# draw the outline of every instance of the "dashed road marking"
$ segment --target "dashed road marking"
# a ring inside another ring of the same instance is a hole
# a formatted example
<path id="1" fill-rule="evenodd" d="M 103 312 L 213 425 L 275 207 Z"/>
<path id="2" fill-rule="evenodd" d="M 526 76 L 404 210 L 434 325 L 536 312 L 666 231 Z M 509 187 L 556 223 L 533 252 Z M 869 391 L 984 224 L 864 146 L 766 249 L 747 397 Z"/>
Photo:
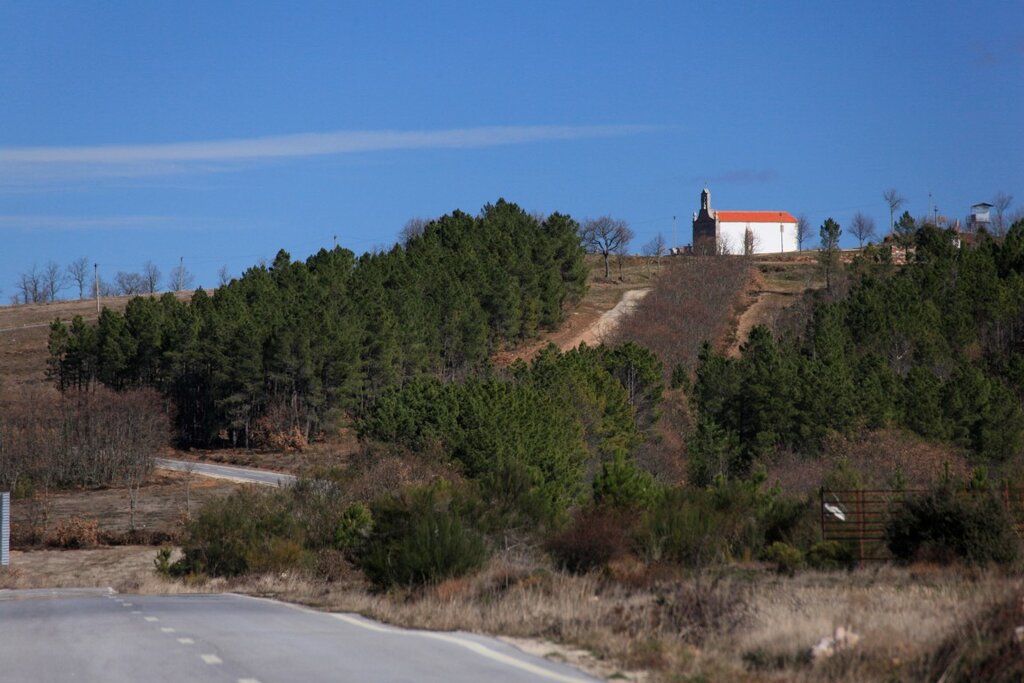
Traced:
<path id="1" fill-rule="evenodd" d="M 159 618 L 152 616 L 147 616 L 143 618 L 146 620 L 144 621 L 151 622 L 157 622 Z"/>
<path id="2" fill-rule="evenodd" d="M 222 661 L 217 655 L 213 654 L 201 654 L 200 657 L 206 664 L 211 665 L 217 665 L 222 663 Z"/>
<path id="3" fill-rule="evenodd" d="M 246 678 L 242 679 L 238 679 L 236 683 L 259 683 L 261 682 L 257 679 L 253 678 Z"/>
<path id="4" fill-rule="evenodd" d="M 174 633 L 175 629 L 172 627 L 162 627 L 160 632 L 167 633 Z"/>
<path id="5" fill-rule="evenodd" d="M 182 638 L 178 638 L 177 641 L 181 644 L 186 645 L 190 645 L 194 644 L 194 640 L 191 638 L 184 637 Z"/>
<path id="6" fill-rule="evenodd" d="M 121 604 L 122 606 L 127 608 L 132 606 L 132 603 L 128 602 L 122 602 Z"/>
<path id="7" fill-rule="evenodd" d="M 141 610 L 132 610 L 131 614 L 135 615 L 139 615 L 143 613 L 142 612 Z"/>

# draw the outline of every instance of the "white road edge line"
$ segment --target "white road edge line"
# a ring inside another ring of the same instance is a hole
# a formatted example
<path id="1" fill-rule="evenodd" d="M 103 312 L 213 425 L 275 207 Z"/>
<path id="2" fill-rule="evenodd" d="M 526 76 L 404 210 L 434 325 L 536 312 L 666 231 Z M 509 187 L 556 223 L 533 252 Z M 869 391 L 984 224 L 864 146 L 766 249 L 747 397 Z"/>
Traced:
<path id="1" fill-rule="evenodd" d="M 345 614 L 331 613 L 330 616 L 341 621 L 375 632 L 403 636 L 417 636 L 446 642 L 469 650 L 480 656 L 530 673 L 545 678 L 563 683 L 584 683 L 584 679 L 557 673 L 536 665 L 493 650 L 478 642 L 443 633 L 438 633 L 412 630 L 408 631 L 382 626 Z"/>
<path id="2" fill-rule="evenodd" d="M 218 665 L 222 663 L 222 661 L 217 655 L 213 654 L 201 654 L 200 657 L 206 664 L 211 665 Z"/>
<path id="3" fill-rule="evenodd" d="M 325 615 L 367 630 L 394 635 L 407 636 L 416 636 L 443 641 L 469 650 L 485 658 L 561 683 L 589 683 L 593 680 L 558 673 L 491 649 L 480 643 L 453 635 L 426 631 L 401 629 L 377 624 L 351 615 L 339 613 L 322 612 L 298 605 L 260 597 L 236 593 L 231 593 L 231 595 L 247 599 L 270 602 L 310 614 Z"/>

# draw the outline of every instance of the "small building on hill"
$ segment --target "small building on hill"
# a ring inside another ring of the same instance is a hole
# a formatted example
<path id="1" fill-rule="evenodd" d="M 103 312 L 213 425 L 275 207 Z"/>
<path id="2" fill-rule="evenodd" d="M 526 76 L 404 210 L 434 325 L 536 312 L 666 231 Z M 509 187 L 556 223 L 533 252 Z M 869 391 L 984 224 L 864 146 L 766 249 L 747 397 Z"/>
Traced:
<path id="1" fill-rule="evenodd" d="M 992 231 L 992 224 L 990 210 L 994 205 L 986 202 L 982 202 L 971 206 L 971 212 L 968 221 L 968 232 L 976 233 L 980 230 Z"/>
<path id="2" fill-rule="evenodd" d="M 693 253 L 698 254 L 761 254 L 798 251 L 797 233 L 797 219 L 785 211 L 717 211 L 711 208 L 709 188 L 704 188 L 701 194 L 701 209 L 693 216 Z"/>

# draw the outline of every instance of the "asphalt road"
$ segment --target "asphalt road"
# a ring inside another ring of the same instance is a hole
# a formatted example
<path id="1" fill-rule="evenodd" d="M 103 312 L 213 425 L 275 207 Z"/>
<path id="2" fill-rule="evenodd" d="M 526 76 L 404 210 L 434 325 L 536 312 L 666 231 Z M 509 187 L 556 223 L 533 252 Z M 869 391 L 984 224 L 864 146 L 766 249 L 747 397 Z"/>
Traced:
<path id="1" fill-rule="evenodd" d="M 470 634 L 410 631 L 391 628 L 353 615 L 321 613 L 269 600 L 233 595 L 130 596 L 96 591 L 0 591 L 0 680 L 39 683 L 182 683 L 356 683 L 516 683 L 530 681 L 581 683 L 597 681 L 567 666 L 531 657 L 500 641 Z"/>
<path id="2" fill-rule="evenodd" d="M 277 486 L 292 485 L 297 478 L 293 475 L 263 470 L 216 464 L 161 458 L 155 458 L 155 464 L 156 468 L 179 471 L 191 471 L 196 475 L 218 478 L 243 483 Z"/>

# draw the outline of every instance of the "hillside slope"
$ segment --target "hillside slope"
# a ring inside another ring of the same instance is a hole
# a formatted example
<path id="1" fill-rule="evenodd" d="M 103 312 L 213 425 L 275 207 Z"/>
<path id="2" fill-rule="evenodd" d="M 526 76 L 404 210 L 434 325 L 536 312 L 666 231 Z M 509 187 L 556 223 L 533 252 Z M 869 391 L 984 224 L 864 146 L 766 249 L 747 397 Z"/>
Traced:
<path id="1" fill-rule="evenodd" d="M 9 389 L 25 386 L 37 386 L 46 382 L 45 374 L 48 355 L 47 346 L 50 324 L 57 319 L 69 321 L 78 315 L 88 322 L 95 322 L 98 317 L 95 300 L 64 300 L 48 303 L 7 306 L 0 306 L 0 386 Z M 101 305 L 121 313 L 133 296 L 101 298 Z M 191 290 L 176 293 L 177 299 L 188 300 L 192 295 Z"/>

